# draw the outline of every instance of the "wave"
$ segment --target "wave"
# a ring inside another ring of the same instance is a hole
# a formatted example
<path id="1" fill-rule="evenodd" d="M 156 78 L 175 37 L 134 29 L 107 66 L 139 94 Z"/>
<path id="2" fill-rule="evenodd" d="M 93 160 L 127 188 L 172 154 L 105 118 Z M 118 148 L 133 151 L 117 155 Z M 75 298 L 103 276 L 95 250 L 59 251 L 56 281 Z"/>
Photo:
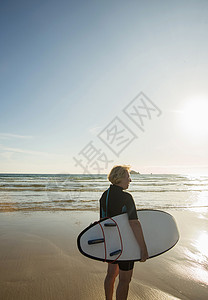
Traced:
<path id="1" fill-rule="evenodd" d="M 163 193 L 167 192 L 168 193 L 183 192 L 197 192 L 202 191 L 196 188 L 194 189 L 171 189 L 173 190 L 169 189 L 160 190 L 154 189 L 149 190 L 145 189 L 131 190 L 130 189 L 130 193 L 140 192 L 145 193 Z M 203 191 L 208 191 L 208 186 L 207 189 L 203 189 Z"/>
<path id="2" fill-rule="evenodd" d="M 80 206 L 76 207 L 76 206 L 72 207 L 58 206 L 60 207 L 50 206 L 37 205 L 35 206 L 26 206 L 22 207 L 8 204 L 10 205 L 8 205 L 0 206 L 0 213 L 21 211 L 23 212 L 28 211 L 32 212 L 37 211 L 49 211 L 53 212 L 60 211 L 95 211 L 99 213 L 99 208 L 92 205 L 88 205 Z M 185 206 L 177 205 L 179 206 L 167 205 L 156 205 L 152 206 L 148 205 L 139 205 L 135 207 L 138 209 L 152 209 L 167 210 L 171 209 L 176 210 L 183 210 L 204 209 L 208 209 L 208 205 L 202 206 L 191 206 L 189 205 Z"/>
<path id="3" fill-rule="evenodd" d="M 44 187 L 45 189 L 46 185 L 44 184 L 25 184 L 27 185 L 23 184 L 12 184 L 14 185 L 8 184 L 0 184 L 0 188 L 20 188 L 29 187 L 27 188 L 36 187 L 34 188 L 39 187 Z"/>
<path id="4" fill-rule="evenodd" d="M 77 189 L 57 188 L 56 187 L 52 188 L 38 187 L 36 188 L 28 186 L 29 187 L 13 187 L 8 188 L 0 187 L 0 192 L 24 192 L 28 191 L 33 192 L 37 192 L 58 193 L 76 193 L 74 192 L 81 193 L 100 193 L 104 192 L 105 189 L 101 188 L 96 188 L 98 189 L 92 188 L 81 188 Z M 187 188 L 181 189 L 183 188 L 171 189 L 133 189 L 128 191 L 131 193 L 139 193 L 137 192 L 144 193 L 173 193 L 178 192 L 176 193 L 185 192 L 193 192 L 208 191 L 208 185 L 203 185 L 205 188 L 207 186 L 207 188 L 200 189 L 200 187 L 201 186 L 194 186 L 191 188 Z"/>

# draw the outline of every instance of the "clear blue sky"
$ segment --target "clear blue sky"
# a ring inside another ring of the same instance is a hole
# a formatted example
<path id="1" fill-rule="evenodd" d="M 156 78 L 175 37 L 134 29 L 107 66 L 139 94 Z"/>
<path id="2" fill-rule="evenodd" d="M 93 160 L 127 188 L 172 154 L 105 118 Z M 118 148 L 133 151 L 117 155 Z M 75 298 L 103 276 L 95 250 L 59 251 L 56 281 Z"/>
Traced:
<path id="1" fill-rule="evenodd" d="M 64 0 L 40 1 L 18 1 L 1 1 L 0 14 L 0 39 L 1 43 L 0 68 L 0 172 L 31 173 L 83 173 L 82 167 L 75 165 L 74 157 L 85 163 L 82 149 L 92 141 L 93 145 L 111 161 L 103 172 L 106 173 L 113 164 L 130 164 L 133 168 L 143 173 L 181 173 L 208 174 L 208 123 L 207 118 L 208 104 L 208 54 L 208 0 L 154 1 L 68 1 Z M 116 116 L 138 137 L 117 156 L 97 136 Z M 163 112 L 158 118 L 155 114 L 150 120 L 145 119 L 145 129 L 143 133 L 122 111 L 141 90 Z M 88 166 L 91 173 L 95 172 L 92 167 L 93 159 Z"/>

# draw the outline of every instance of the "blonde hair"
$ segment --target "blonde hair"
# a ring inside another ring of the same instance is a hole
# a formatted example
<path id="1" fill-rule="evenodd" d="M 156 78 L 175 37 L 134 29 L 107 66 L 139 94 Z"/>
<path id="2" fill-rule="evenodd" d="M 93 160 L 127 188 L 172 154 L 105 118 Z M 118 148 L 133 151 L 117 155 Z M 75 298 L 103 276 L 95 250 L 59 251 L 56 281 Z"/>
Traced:
<path id="1" fill-rule="evenodd" d="M 119 166 L 115 166 L 113 167 L 108 175 L 108 180 L 113 184 L 117 184 L 121 182 L 121 181 L 125 176 L 126 172 L 130 172 L 130 169 L 131 167 L 127 165 L 121 165 Z"/>

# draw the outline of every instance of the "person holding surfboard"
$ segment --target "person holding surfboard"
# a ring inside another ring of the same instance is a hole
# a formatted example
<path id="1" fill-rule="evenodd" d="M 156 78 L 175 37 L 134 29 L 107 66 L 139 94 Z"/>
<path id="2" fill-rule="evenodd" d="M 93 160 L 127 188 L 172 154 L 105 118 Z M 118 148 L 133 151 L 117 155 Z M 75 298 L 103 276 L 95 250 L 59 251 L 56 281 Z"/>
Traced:
<path id="1" fill-rule="evenodd" d="M 102 195 L 100 199 L 100 218 L 113 217 L 120 214 L 124 212 L 128 214 L 129 224 L 140 247 L 141 251 L 141 262 L 145 262 L 148 257 L 148 253 L 141 225 L 138 219 L 135 204 L 132 195 L 124 190 L 128 189 L 129 185 L 131 181 L 130 174 L 130 167 L 125 165 L 113 167 L 108 176 L 108 179 L 111 183 L 109 189 L 105 191 Z M 113 263 L 108 263 L 107 273 L 105 278 L 104 285 L 106 300 L 112 300 L 115 280 L 119 274 L 119 281 L 116 293 L 116 299 L 121 300 L 127 299 L 129 287 L 130 282 L 133 274 L 134 262 L 115 262 Z"/>

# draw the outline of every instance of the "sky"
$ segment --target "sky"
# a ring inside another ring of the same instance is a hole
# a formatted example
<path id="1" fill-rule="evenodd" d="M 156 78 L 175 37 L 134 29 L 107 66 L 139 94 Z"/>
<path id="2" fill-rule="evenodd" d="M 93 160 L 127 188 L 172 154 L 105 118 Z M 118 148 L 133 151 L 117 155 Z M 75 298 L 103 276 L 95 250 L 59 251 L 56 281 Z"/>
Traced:
<path id="1" fill-rule="evenodd" d="M 207 83 L 208 73 L 208 0 L 155 1 L 123 0 L 103 1 L 94 0 L 78 1 L 60 0 L 12 1 L 1 0 L 0 5 L 0 125 L 0 173 L 107 173 L 114 164 L 127 164 L 141 173 L 188 174 L 208 175 L 208 87 Z"/>

